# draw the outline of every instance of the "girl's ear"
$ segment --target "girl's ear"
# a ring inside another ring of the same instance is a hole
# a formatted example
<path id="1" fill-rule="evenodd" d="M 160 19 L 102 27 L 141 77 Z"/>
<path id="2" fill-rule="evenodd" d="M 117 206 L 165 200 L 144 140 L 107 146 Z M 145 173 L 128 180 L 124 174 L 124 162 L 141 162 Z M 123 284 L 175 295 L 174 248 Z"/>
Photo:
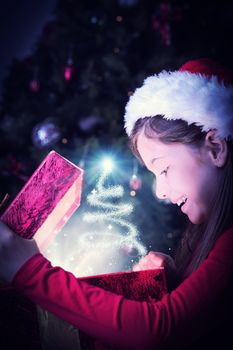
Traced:
<path id="1" fill-rule="evenodd" d="M 223 167 L 225 164 L 227 157 L 228 150 L 226 140 L 219 137 L 216 130 L 211 130 L 207 132 L 205 139 L 205 146 L 206 146 L 208 150 L 208 154 L 210 157 L 214 165 L 218 167 Z"/>

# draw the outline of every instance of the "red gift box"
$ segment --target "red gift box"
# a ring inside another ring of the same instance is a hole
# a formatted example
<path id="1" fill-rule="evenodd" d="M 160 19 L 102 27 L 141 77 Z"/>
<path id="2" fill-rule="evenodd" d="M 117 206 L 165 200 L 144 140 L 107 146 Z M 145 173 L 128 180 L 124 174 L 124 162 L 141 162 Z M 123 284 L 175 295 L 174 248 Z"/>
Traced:
<path id="1" fill-rule="evenodd" d="M 128 299 L 139 301 L 147 301 L 151 303 L 154 303 L 162 298 L 167 292 L 167 286 L 165 272 L 163 267 L 157 269 L 140 271 L 122 272 L 79 278 L 79 279 L 87 282 L 93 285 L 123 296 Z M 114 349 L 87 335 L 83 332 L 79 331 L 80 342 L 82 350 L 110 350 Z"/>
<path id="2" fill-rule="evenodd" d="M 113 350 L 114 348 L 106 345 L 96 339 L 89 336 L 85 333 L 54 315 L 36 305 L 17 291 L 9 287 L 2 287 L 0 290 L 0 348 L 9 349 L 21 347 L 30 350 L 36 350 L 63 349 L 76 350 L 81 348 L 81 350 Z M 78 278 L 78 279 L 112 292 L 122 295 L 129 299 L 154 303 L 162 298 L 167 292 L 166 278 L 164 268 L 134 272 L 123 272 L 91 276 Z"/>
<path id="3" fill-rule="evenodd" d="M 7 224 L 12 230 L 21 236 L 29 239 L 34 237 L 41 251 L 45 250 L 65 224 L 80 204 L 83 178 L 83 170 L 54 151 L 51 151 L 45 158 L 35 171 L 19 193 L 2 215 L 1 220 Z"/>
<path id="4" fill-rule="evenodd" d="M 22 189 L 3 214 L 1 218 L 12 230 L 25 238 L 35 238 L 40 249 L 44 251 L 73 213 L 79 207 L 80 203 L 83 179 L 83 170 L 78 167 L 54 151 L 51 151 L 38 167 Z M 1 316 L 0 321 L 1 329 L 5 329 L 2 340 L 7 340 L 8 344 L 15 340 L 19 344 L 24 344 L 27 336 L 27 348 L 35 350 L 41 343 L 43 348 L 55 348 L 58 343 L 60 348 L 78 349 L 80 341 L 82 350 L 106 350 L 111 348 L 84 333 L 80 330 L 76 330 L 69 324 L 39 307 L 35 308 L 34 304 L 10 288 L 0 288 L 0 306 Z M 81 280 L 104 289 L 124 296 L 129 299 L 141 301 L 155 302 L 161 299 L 167 292 L 167 287 L 164 268 L 134 272 L 123 272 L 84 277 L 78 278 Z M 10 337 L 19 321 L 18 332 L 14 339 Z M 36 318 L 36 312 L 40 317 Z"/>
<path id="5" fill-rule="evenodd" d="M 45 250 L 65 224 L 80 204 L 83 179 L 83 170 L 54 151 L 50 151 L 34 172 L 18 194 L 1 216 L 1 220 L 7 224 L 14 232 L 27 239 L 35 239 L 41 251 Z M 9 349 L 11 348 L 40 349 L 41 340 L 40 339 L 36 305 L 13 289 L 0 284 L 0 348 Z"/>
<path id="6" fill-rule="evenodd" d="M 154 303 L 162 298 L 167 292 L 167 288 L 165 272 L 163 268 L 134 272 L 122 272 L 98 275 L 78 278 L 78 280 L 84 281 L 93 285 L 123 296 L 128 299 L 140 301 L 147 301 L 151 303 Z M 81 350 L 114 350 L 114 348 L 107 345 L 79 330 L 52 314 L 38 307 L 39 323 L 41 338 L 42 348 L 46 349 L 50 349 L 54 348 L 59 349 L 63 349 L 76 350 L 81 348 Z"/>

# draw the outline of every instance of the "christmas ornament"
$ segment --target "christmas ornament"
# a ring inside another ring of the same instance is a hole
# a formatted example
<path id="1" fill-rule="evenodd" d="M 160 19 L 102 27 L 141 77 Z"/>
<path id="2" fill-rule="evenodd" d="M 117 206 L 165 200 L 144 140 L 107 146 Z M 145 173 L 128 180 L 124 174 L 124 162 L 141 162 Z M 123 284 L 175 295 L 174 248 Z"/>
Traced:
<path id="1" fill-rule="evenodd" d="M 79 120 L 78 124 L 81 130 L 85 132 L 90 132 L 94 130 L 97 126 L 103 123 L 103 122 L 100 118 L 100 117 L 94 115 L 90 115 L 90 116 L 83 117 Z"/>
<path id="2" fill-rule="evenodd" d="M 31 91 L 34 92 L 38 92 L 40 87 L 39 81 L 35 79 L 34 79 L 30 82 L 29 86 Z"/>
<path id="3" fill-rule="evenodd" d="M 64 144 L 67 144 L 68 143 L 68 139 L 66 138 L 62 138 L 61 142 Z"/>
<path id="4" fill-rule="evenodd" d="M 129 182 L 130 188 L 134 191 L 136 191 L 140 189 L 142 184 L 140 179 L 137 174 L 138 172 L 138 164 L 136 160 L 134 158 L 133 169 L 133 173 L 131 177 Z M 134 197 L 134 193 L 130 193 L 132 197 L 133 195 Z"/>
<path id="5" fill-rule="evenodd" d="M 133 197 L 135 197 L 137 193 L 136 192 L 135 190 L 131 190 L 130 192 L 130 196 Z"/>
<path id="6" fill-rule="evenodd" d="M 45 120 L 45 121 L 37 125 L 33 128 L 32 135 L 32 139 L 33 143 L 37 148 L 41 148 L 48 147 L 56 143 L 60 138 L 60 132 L 59 128 L 55 125 L 53 121 L 49 120 Z"/>
<path id="7" fill-rule="evenodd" d="M 181 19 L 181 12 L 179 9 L 173 10 L 173 9 L 170 3 L 165 1 L 160 4 L 158 9 L 155 14 L 152 18 L 152 25 L 153 29 L 158 30 L 160 34 L 161 39 L 164 45 L 169 46 L 171 45 L 171 23 L 172 21 Z"/>
<path id="8" fill-rule="evenodd" d="M 153 17 L 152 21 L 152 25 L 153 29 L 159 30 L 162 41 L 168 47 L 171 43 L 171 30 L 170 25 L 171 9 L 171 5 L 168 3 L 161 3 L 159 7 L 159 11 Z"/>
<path id="9" fill-rule="evenodd" d="M 139 190 L 140 189 L 142 185 L 141 180 L 136 174 L 133 174 L 130 180 L 129 185 L 130 183 L 130 188 L 135 191 Z"/>
<path id="10" fill-rule="evenodd" d="M 123 21 L 123 17 L 119 15 L 117 17 L 116 15 L 116 20 L 119 24 L 120 23 Z"/>
<path id="11" fill-rule="evenodd" d="M 33 77 L 29 84 L 29 88 L 31 92 L 35 92 L 34 93 L 39 91 L 40 87 L 40 86 L 38 78 L 38 68 L 35 68 L 34 70 Z"/>
<path id="12" fill-rule="evenodd" d="M 74 73 L 75 69 L 74 67 L 72 55 L 70 54 L 67 60 L 66 67 L 65 65 L 64 72 L 64 77 L 66 81 L 69 81 L 72 77 Z"/>

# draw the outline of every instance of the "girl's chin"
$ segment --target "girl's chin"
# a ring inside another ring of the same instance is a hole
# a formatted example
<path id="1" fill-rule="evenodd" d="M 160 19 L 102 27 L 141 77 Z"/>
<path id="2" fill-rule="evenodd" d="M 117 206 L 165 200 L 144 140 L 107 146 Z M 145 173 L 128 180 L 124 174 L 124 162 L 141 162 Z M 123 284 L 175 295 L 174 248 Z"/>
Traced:
<path id="1" fill-rule="evenodd" d="M 189 220 L 192 221 L 190 222 L 196 225 L 202 224 L 203 222 L 203 220 L 196 218 L 198 219 L 194 218 L 190 218 L 189 216 Z"/>
<path id="2" fill-rule="evenodd" d="M 186 214 L 191 222 L 192 223 L 196 225 L 198 225 L 204 223 L 205 219 L 205 216 L 200 213 L 198 216 L 198 214 L 196 215 L 189 215 L 188 213 Z"/>
<path id="3" fill-rule="evenodd" d="M 190 209 L 189 207 L 190 210 L 184 211 L 184 212 L 188 217 L 191 222 L 192 223 L 196 225 L 202 224 L 205 220 L 205 216 L 203 212 L 200 211 L 200 207 L 199 209 L 198 207 L 199 210 L 195 210 L 193 207 L 191 211 L 191 207 Z"/>

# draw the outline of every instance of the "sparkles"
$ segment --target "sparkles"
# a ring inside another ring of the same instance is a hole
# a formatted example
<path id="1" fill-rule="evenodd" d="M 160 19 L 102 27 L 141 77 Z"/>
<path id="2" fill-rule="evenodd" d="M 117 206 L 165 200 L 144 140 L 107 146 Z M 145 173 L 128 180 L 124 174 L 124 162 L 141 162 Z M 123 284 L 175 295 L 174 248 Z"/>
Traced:
<path id="1" fill-rule="evenodd" d="M 81 227 L 79 226 L 80 222 L 80 217 L 78 224 L 71 230 L 69 229 L 63 233 L 61 237 L 63 241 L 58 236 L 58 242 L 60 242 L 60 248 L 54 245 L 48 257 L 53 264 L 61 266 L 65 269 L 71 271 L 78 277 L 128 270 L 135 260 L 146 254 L 146 250 L 140 239 L 136 226 L 131 223 L 128 216 L 133 212 L 134 206 L 129 202 L 123 202 L 124 188 L 118 185 L 111 186 L 107 186 L 105 182 L 110 173 L 103 170 L 96 184 L 96 188 L 91 188 L 91 192 L 87 196 L 87 201 L 91 208 L 82 215 Z M 87 222 L 91 229 L 86 229 Z M 66 240 L 62 237 L 67 237 Z"/>
<path id="2" fill-rule="evenodd" d="M 139 241 L 138 232 L 135 225 L 134 225 L 124 218 L 131 214 L 133 210 L 132 204 L 122 203 L 113 204 L 109 199 L 120 198 L 124 195 L 124 190 L 122 186 L 113 186 L 105 187 L 104 184 L 107 177 L 108 173 L 105 169 L 99 179 L 96 186 L 95 192 L 92 191 L 87 197 L 88 203 L 92 206 L 101 209 L 94 212 L 87 212 L 83 217 L 83 221 L 90 223 L 104 223 L 109 221 L 118 225 L 122 228 L 124 233 L 121 235 L 117 234 L 109 236 L 107 245 L 112 245 L 114 241 L 118 242 L 119 246 L 126 244 L 137 250 L 139 255 L 145 255 L 146 249 Z M 112 226 L 113 225 L 109 224 L 107 229 L 112 230 Z"/>
<path id="3" fill-rule="evenodd" d="M 103 161 L 103 165 L 104 173 L 110 173 L 112 171 L 113 167 L 113 162 L 111 158 L 104 158 Z"/>

